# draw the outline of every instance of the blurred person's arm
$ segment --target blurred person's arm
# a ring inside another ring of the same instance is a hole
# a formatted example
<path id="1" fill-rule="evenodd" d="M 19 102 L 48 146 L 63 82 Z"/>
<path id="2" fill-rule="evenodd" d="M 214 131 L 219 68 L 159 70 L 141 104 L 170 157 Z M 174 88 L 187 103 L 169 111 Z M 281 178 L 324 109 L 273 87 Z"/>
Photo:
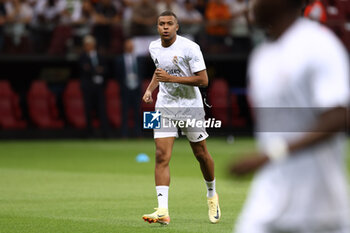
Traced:
<path id="1" fill-rule="evenodd" d="M 341 131 L 345 132 L 347 128 L 348 119 L 347 114 L 348 116 L 347 108 L 338 106 L 340 107 L 333 108 L 321 114 L 313 129 L 309 132 L 304 135 L 301 139 L 295 141 L 288 144 L 288 151 L 291 153 L 296 152 L 303 149 L 321 142 L 331 137 L 336 133 Z"/>
<path id="2" fill-rule="evenodd" d="M 298 140 L 292 141 L 287 144 L 287 150 L 290 155 L 294 155 L 297 153 L 293 153 L 307 148 L 314 145 L 322 142 L 331 137 L 337 133 L 343 131 L 345 132 L 347 128 L 348 116 L 346 107 L 336 107 L 324 112 L 320 115 L 312 128 L 300 138 Z M 264 154 L 264 152 L 254 152 L 249 156 L 231 165 L 229 169 L 231 173 L 238 175 L 247 174 L 245 173 L 253 172 L 261 167 L 265 164 L 271 160 L 268 155 Z"/>
<path id="3" fill-rule="evenodd" d="M 122 1 L 124 6 L 131 7 L 135 4 L 133 0 L 124 0 Z"/>
<path id="4" fill-rule="evenodd" d="M 140 10 L 134 7 L 132 17 L 132 21 L 138 24 L 145 25 L 147 26 L 155 24 L 157 19 L 157 15 L 155 13 L 152 17 L 148 17 L 146 18 L 140 15 L 138 11 Z"/>
<path id="5" fill-rule="evenodd" d="M 164 70 L 160 68 L 157 68 L 155 72 L 156 78 L 158 82 L 167 82 L 176 83 L 194 86 L 205 87 L 208 85 L 208 76 L 206 70 L 201 70 L 203 71 L 196 72 L 194 76 L 186 77 L 181 77 L 170 75 Z"/>
<path id="6" fill-rule="evenodd" d="M 25 24 L 29 24 L 32 21 L 33 17 L 33 10 L 29 4 L 22 3 L 20 4 L 24 4 L 22 6 L 21 18 L 21 22 Z"/>
<path id="7" fill-rule="evenodd" d="M 116 14 L 110 19 L 109 20 L 111 24 L 119 24 L 121 22 L 122 18 L 122 13 L 118 11 L 116 11 Z"/>
<path id="8" fill-rule="evenodd" d="M 10 2 L 13 4 L 11 5 L 5 5 L 6 11 L 6 19 L 7 23 L 11 23 L 15 22 L 19 15 L 19 12 L 20 8 L 18 0 L 14 0 Z"/>
<path id="9" fill-rule="evenodd" d="M 0 25 L 2 25 L 6 23 L 6 17 L 5 16 L 1 16 L 0 14 Z"/>
<path id="10" fill-rule="evenodd" d="M 95 12 L 97 13 L 94 15 L 95 23 L 98 24 L 108 24 L 109 22 L 108 18 L 106 18 L 103 14 Z"/>
<path id="11" fill-rule="evenodd" d="M 182 24 L 199 24 L 203 22 L 203 18 L 201 14 L 197 11 L 195 11 L 194 13 L 193 11 L 194 17 L 188 18 L 188 17 L 185 13 L 181 13 L 179 17 L 178 15 L 179 22 Z"/>
<path id="12" fill-rule="evenodd" d="M 238 18 L 236 17 L 246 16 L 246 15 L 248 12 L 248 7 L 245 8 L 234 12 L 232 12 L 231 17 L 233 19 Z"/>

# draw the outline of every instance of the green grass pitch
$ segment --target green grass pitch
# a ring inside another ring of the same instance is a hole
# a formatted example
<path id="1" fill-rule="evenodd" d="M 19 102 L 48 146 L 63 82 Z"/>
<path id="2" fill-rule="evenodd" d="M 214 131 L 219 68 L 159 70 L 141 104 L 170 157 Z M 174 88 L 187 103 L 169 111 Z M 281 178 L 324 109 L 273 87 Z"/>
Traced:
<path id="1" fill-rule="evenodd" d="M 186 140 L 178 138 L 175 142 L 171 164 L 171 184 L 169 196 L 169 206 L 171 221 L 169 226 L 163 227 L 157 224 L 148 224 L 141 219 L 142 214 L 153 212 L 153 208 L 157 206 L 154 184 L 154 143 L 152 139 L 132 140 L 119 140 L 97 141 L 93 140 L 79 141 L 0 141 L 0 233 L 139 233 L 156 232 L 199 233 L 232 232 L 233 225 L 241 208 L 249 187 L 250 178 L 240 180 L 229 177 L 226 170 L 228 161 L 254 149 L 254 143 L 252 139 L 238 139 L 232 144 L 228 144 L 224 138 L 208 138 L 208 148 L 215 161 L 216 167 L 217 188 L 220 198 L 220 203 L 222 211 L 222 220 L 217 224 L 210 224 L 207 215 L 206 194 L 205 185 L 197 163 Z M 138 153 L 147 153 L 152 160 L 148 163 L 136 163 L 135 158 Z"/>

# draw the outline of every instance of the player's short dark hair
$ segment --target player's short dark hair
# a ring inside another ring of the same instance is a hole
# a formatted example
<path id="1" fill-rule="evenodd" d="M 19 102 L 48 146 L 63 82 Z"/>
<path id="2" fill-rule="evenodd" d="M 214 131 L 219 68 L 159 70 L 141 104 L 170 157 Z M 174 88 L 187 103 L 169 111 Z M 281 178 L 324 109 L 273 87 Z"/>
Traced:
<path id="1" fill-rule="evenodd" d="M 162 12 L 158 17 L 159 20 L 159 17 L 164 16 L 173 16 L 176 20 L 177 22 L 178 20 L 178 19 L 175 13 L 169 10 L 165 10 L 167 11 Z"/>

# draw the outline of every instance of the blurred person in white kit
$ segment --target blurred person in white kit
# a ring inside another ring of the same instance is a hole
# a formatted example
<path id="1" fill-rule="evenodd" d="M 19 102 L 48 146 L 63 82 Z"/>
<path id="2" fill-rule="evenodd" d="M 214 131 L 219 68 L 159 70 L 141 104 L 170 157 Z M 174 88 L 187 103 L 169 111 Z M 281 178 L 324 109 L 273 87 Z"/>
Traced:
<path id="1" fill-rule="evenodd" d="M 259 150 L 244 158 L 230 165 L 230 170 L 233 174 L 240 175 L 256 171 L 250 192 L 233 232 L 240 233 L 350 233 L 349 197 L 345 158 L 345 133 L 348 119 L 347 112 L 350 97 L 349 88 L 349 62 L 347 52 L 339 40 L 329 29 L 317 23 L 300 17 L 304 0 L 254 0 L 253 13 L 257 25 L 264 29 L 268 37 L 267 41 L 255 49 L 250 59 L 248 72 L 250 98 L 255 111 L 256 123 L 256 133 Z"/>

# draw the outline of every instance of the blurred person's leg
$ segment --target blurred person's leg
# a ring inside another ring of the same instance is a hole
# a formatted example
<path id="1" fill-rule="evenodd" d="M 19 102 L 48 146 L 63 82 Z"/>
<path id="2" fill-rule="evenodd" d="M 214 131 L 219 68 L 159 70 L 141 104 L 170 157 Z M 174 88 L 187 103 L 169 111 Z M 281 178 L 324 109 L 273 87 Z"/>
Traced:
<path id="1" fill-rule="evenodd" d="M 122 137 L 127 137 L 129 136 L 128 131 L 128 122 L 129 102 L 129 91 L 128 89 L 124 87 L 121 92 L 122 92 Z"/>
<path id="2" fill-rule="evenodd" d="M 93 101 L 94 101 L 93 97 L 92 88 L 89 88 L 88 85 L 82 85 L 82 89 L 84 102 L 84 106 L 86 122 L 86 129 L 90 132 L 88 133 L 92 132 L 93 128 L 92 123 L 92 115 L 91 117 L 93 106 Z"/>
<path id="3" fill-rule="evenodd" d="M 96 92 L 97 106 L 96 110 L 97 110 L 98 117 L 100 122 L 100 126 L 103 132 L 104 136 L 108 136 L 110 132 L 109 123 L 107 115 L 106 107 L 106 103 L 104 91 L 104 87 L 102 85 L 97 87 L 96 88 Z"/>

